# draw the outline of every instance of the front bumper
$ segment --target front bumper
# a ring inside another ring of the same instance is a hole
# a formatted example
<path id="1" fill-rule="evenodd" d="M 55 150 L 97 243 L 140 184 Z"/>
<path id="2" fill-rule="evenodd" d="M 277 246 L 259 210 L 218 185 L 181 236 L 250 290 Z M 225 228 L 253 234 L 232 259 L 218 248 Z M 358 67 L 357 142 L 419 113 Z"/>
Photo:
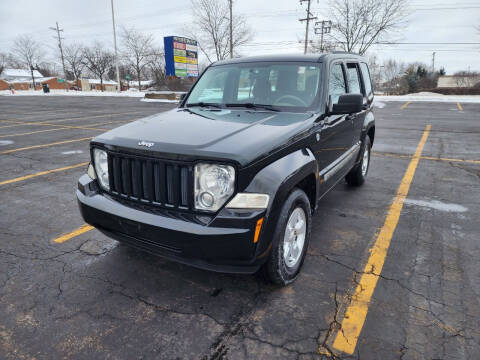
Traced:
<path id="1" fill-rule="evenodd" d="M 166 211 L 162 214 L 146 211 L 127 205 L 99 192 L 95 181 L 84 175 L 79 180 L 77 195 L 79 207 L 84 220 L 104 233 L 108 236 L 137 248 L 178 262 L 213 271 L 233 273 L 255 273 L 265 260 L 265 256 L 258 258 L 256 254 L 256 245 L 253 240 L 257 220 L 263 216 L 266 211 L 248 211 L 242 210 L 234 211 L 225 209 L 211 219 L 205 224 L 195 220 L 196 215 L 184 216 L 173 216 Z"/>

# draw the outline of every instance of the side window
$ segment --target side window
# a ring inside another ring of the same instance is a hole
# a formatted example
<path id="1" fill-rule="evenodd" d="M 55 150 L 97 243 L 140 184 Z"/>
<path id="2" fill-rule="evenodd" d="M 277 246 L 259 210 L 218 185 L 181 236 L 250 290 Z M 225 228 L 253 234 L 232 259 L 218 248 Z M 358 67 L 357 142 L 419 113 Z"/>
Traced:
<path id="1" fill-rule="evenodd" d="M 337 104 L 340 96 L 346 93 L 346 85 L 343 70 L 341 64 L 334 64 L 331 69 L 329 81 L 329 89 L 328 94 L 332 99 L 332 104 Z"/>
<path id="2" fill-rule="evenodd" d="M 354 63 L 351 63 L 347 64 L 348 81 L 349 87 L 349 92 L 352 93 L 356 94 L 360 94 L 362 93 L 361 88 L 361 83 L 359 75 L 360 75 L 358 69 L 358 65 Z"/>
<path id="3" fill-rule="evenodd" d="M 365 63 L 361 63 L 360 66 L 364 82 L 365 90 L 366 95 L 368 96 L 372 95 L 372 87 L 370 75 L 368 67 Z"/>

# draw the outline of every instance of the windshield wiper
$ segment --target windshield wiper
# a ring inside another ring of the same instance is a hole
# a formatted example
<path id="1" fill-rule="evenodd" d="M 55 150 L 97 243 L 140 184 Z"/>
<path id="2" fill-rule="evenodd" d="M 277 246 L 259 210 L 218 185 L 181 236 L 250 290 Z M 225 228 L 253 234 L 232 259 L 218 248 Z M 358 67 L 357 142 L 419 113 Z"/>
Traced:
<path id="1" fill-rule="evenodd" d="M 227 107 L 243 107 L 256 109 L 257 108 L 262 108 L 267 110 L 274 111 L 278 112 L 279 110 L 271 105 L 266 104 L 246 103 L 228 103 L 224 105 Z"/>
<path id="2" fill-rule="evenodd" d="M 212 107 L 221 108 L 220 104 L 214 103 L 196 102 L 198 103 L 188 103 L 187 102 L 186 107 L 192 107 L 196 106 L 203 107 Z"/>

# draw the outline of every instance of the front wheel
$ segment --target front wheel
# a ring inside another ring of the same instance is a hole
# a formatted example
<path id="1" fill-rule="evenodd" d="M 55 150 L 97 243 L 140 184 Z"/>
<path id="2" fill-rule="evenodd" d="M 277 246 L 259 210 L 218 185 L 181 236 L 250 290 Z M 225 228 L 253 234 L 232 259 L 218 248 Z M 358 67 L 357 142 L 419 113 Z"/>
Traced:
<path id="1" fill-rule="evenodd" d="M 308 246 L 310 236 L 311 220 L 311 208 L 309 200 L 305 193 L 299 189 L 295 189 L 289 195 L 283 206 L 279 216 L 274 235 L 272 249 L 269 259 L 265 266 L 265 268 L 268 278 L 274 283 L 281 285 L 286 285 L 294 281 L 299 273 L 305 258 Z"/>
<path id="2" fill-rule="evenodd" d="M 371 148 L 371 144 L 369 136 L 366 136 L 362 150 L 362 157 L 360 163 L 354 166 L 346 176 L 345 179 L 348 184 L 352 186 L 358 186 L 362 185 L 365 181 L 369 168 L 370 162 Z"/>

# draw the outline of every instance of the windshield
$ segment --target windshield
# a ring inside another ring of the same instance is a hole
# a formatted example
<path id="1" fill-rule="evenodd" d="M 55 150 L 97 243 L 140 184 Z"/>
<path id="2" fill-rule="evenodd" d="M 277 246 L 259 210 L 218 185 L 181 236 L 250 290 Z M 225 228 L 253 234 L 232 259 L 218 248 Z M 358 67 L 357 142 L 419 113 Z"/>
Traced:
<path id="1" fill-rule="evenodd" d="M 264 109 L 292 111 L 302 111 L 310 109 L 314 106 L 317 97 L 321 73 L 320 63 L 284 63 L 276 62 L 274 63 L 246 63 L 215 66 L 208 68 L 196 84 L 186 102 L 186 106 L 246 107 L 253 108 L 258 107 Z"/>

